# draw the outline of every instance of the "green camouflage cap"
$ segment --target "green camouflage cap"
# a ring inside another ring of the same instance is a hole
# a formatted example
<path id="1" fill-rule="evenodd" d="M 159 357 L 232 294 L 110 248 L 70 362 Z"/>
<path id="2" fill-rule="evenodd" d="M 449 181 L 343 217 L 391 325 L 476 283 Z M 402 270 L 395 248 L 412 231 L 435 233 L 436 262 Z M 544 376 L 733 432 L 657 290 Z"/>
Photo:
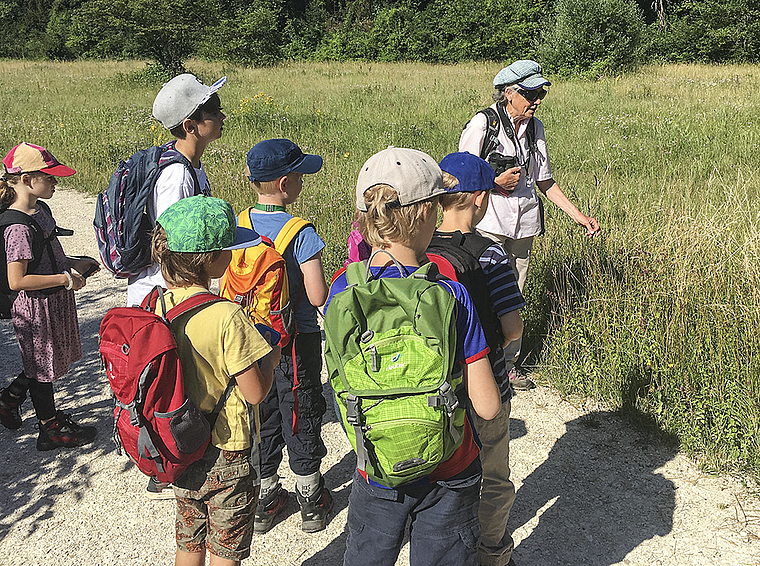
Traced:
<path id="1" fill-rule="evenodd" d="M 167 235 L 167 244 L 170 251 L 177 252 L 205 253 L 226 249 L 228 250 L 254 246 L 261 242 L 260 236 L 253 230 L 236 227 L 236 218 L 231 206 L 225 200 L 201 195 L 182 199 L 168 207 L 159 217 L 157 221 L 164 229 Z"/>

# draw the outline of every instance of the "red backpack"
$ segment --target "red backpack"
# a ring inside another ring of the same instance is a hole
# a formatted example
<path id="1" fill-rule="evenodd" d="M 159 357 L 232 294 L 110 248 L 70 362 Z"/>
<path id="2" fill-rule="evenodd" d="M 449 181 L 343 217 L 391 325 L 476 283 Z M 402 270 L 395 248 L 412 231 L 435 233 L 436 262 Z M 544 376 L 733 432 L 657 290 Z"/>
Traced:
<path id="1" fill-rule="evenodd" d="M 153 313 L 157 299 L 165 306 L 162 288 L 156 288 L 146 298 L 140 307 L 118 307 L 108 310 L 101 324 L 99 335 L 99 349 L 109 382 L 115 396 L 114 419 L 114 440 L 144 474 L 151 476 L 162 482 L 173 482 L 194 462 L 202 457 L 210 441 L 210 434 L 217 417 L 235 384 L 233 377 L 211 415 L 206 415 L 185 395 L 182 370 L 175 340 L 168 323 L 184 314 L 197 312 L 205 306 L 223 299 L 211 293 L 200 293 L 185 300 L 161 316 Z"/>

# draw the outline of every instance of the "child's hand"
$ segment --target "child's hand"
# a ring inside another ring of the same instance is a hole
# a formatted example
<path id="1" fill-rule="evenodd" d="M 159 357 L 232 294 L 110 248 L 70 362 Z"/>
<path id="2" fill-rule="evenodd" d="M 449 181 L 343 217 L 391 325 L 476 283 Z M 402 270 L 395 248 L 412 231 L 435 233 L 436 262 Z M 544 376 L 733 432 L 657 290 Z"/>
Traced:
<path id="1" fill-rule="evenodd" d="M 84 257 L 78 261 L 73 265 L 73 269 L 75 270 L 85 278 L 90 276 L 100 270 L 100 265 L 97 260 L 88 257 Z"/>
<path id="2" fill-rule="evenodd" d="M 76 291 L 82 288 L 86 285 L 86 281 L 84 277 L 78 273 L 75 269 L 72 269 L 70 273 L 73 283 L 72 290 Z"/>

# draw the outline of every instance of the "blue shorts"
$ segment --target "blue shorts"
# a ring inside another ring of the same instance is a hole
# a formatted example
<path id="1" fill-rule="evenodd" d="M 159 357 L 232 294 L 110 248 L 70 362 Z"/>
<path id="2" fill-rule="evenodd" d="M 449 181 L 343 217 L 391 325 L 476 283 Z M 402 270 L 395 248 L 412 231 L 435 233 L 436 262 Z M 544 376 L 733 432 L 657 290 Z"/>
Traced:
<path id="1" fill-rule="evenodd" d="M 411 518 L 410 531 L 410 566 L 477 566 L 477 545 L 480 533 L 478 510 L 480 480 L 465 487 L 452 487 L 441 482 L 410 489 L 384 489 L 370 485 L 357 471 L 354 475 L 348 510 L 348 537 L 343 566 L 391 566 L 395 564 L 404 539 L 407 521 Z"/>

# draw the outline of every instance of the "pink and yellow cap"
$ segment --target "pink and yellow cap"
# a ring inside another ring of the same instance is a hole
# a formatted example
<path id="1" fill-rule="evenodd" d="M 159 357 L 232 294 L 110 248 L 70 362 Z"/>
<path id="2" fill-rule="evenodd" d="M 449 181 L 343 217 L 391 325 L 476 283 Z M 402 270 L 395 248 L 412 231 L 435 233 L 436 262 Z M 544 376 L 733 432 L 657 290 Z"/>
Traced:
<path id="1" fill-rule="evenodd" d="M 64 177 L 74 175 L 77 171 L 60 163 L 49 151 L 42 147 L 24 142 L 11 149 L 3 160 L 7 173 L 15 174 L 39 171 L 55 176 Z"/>

